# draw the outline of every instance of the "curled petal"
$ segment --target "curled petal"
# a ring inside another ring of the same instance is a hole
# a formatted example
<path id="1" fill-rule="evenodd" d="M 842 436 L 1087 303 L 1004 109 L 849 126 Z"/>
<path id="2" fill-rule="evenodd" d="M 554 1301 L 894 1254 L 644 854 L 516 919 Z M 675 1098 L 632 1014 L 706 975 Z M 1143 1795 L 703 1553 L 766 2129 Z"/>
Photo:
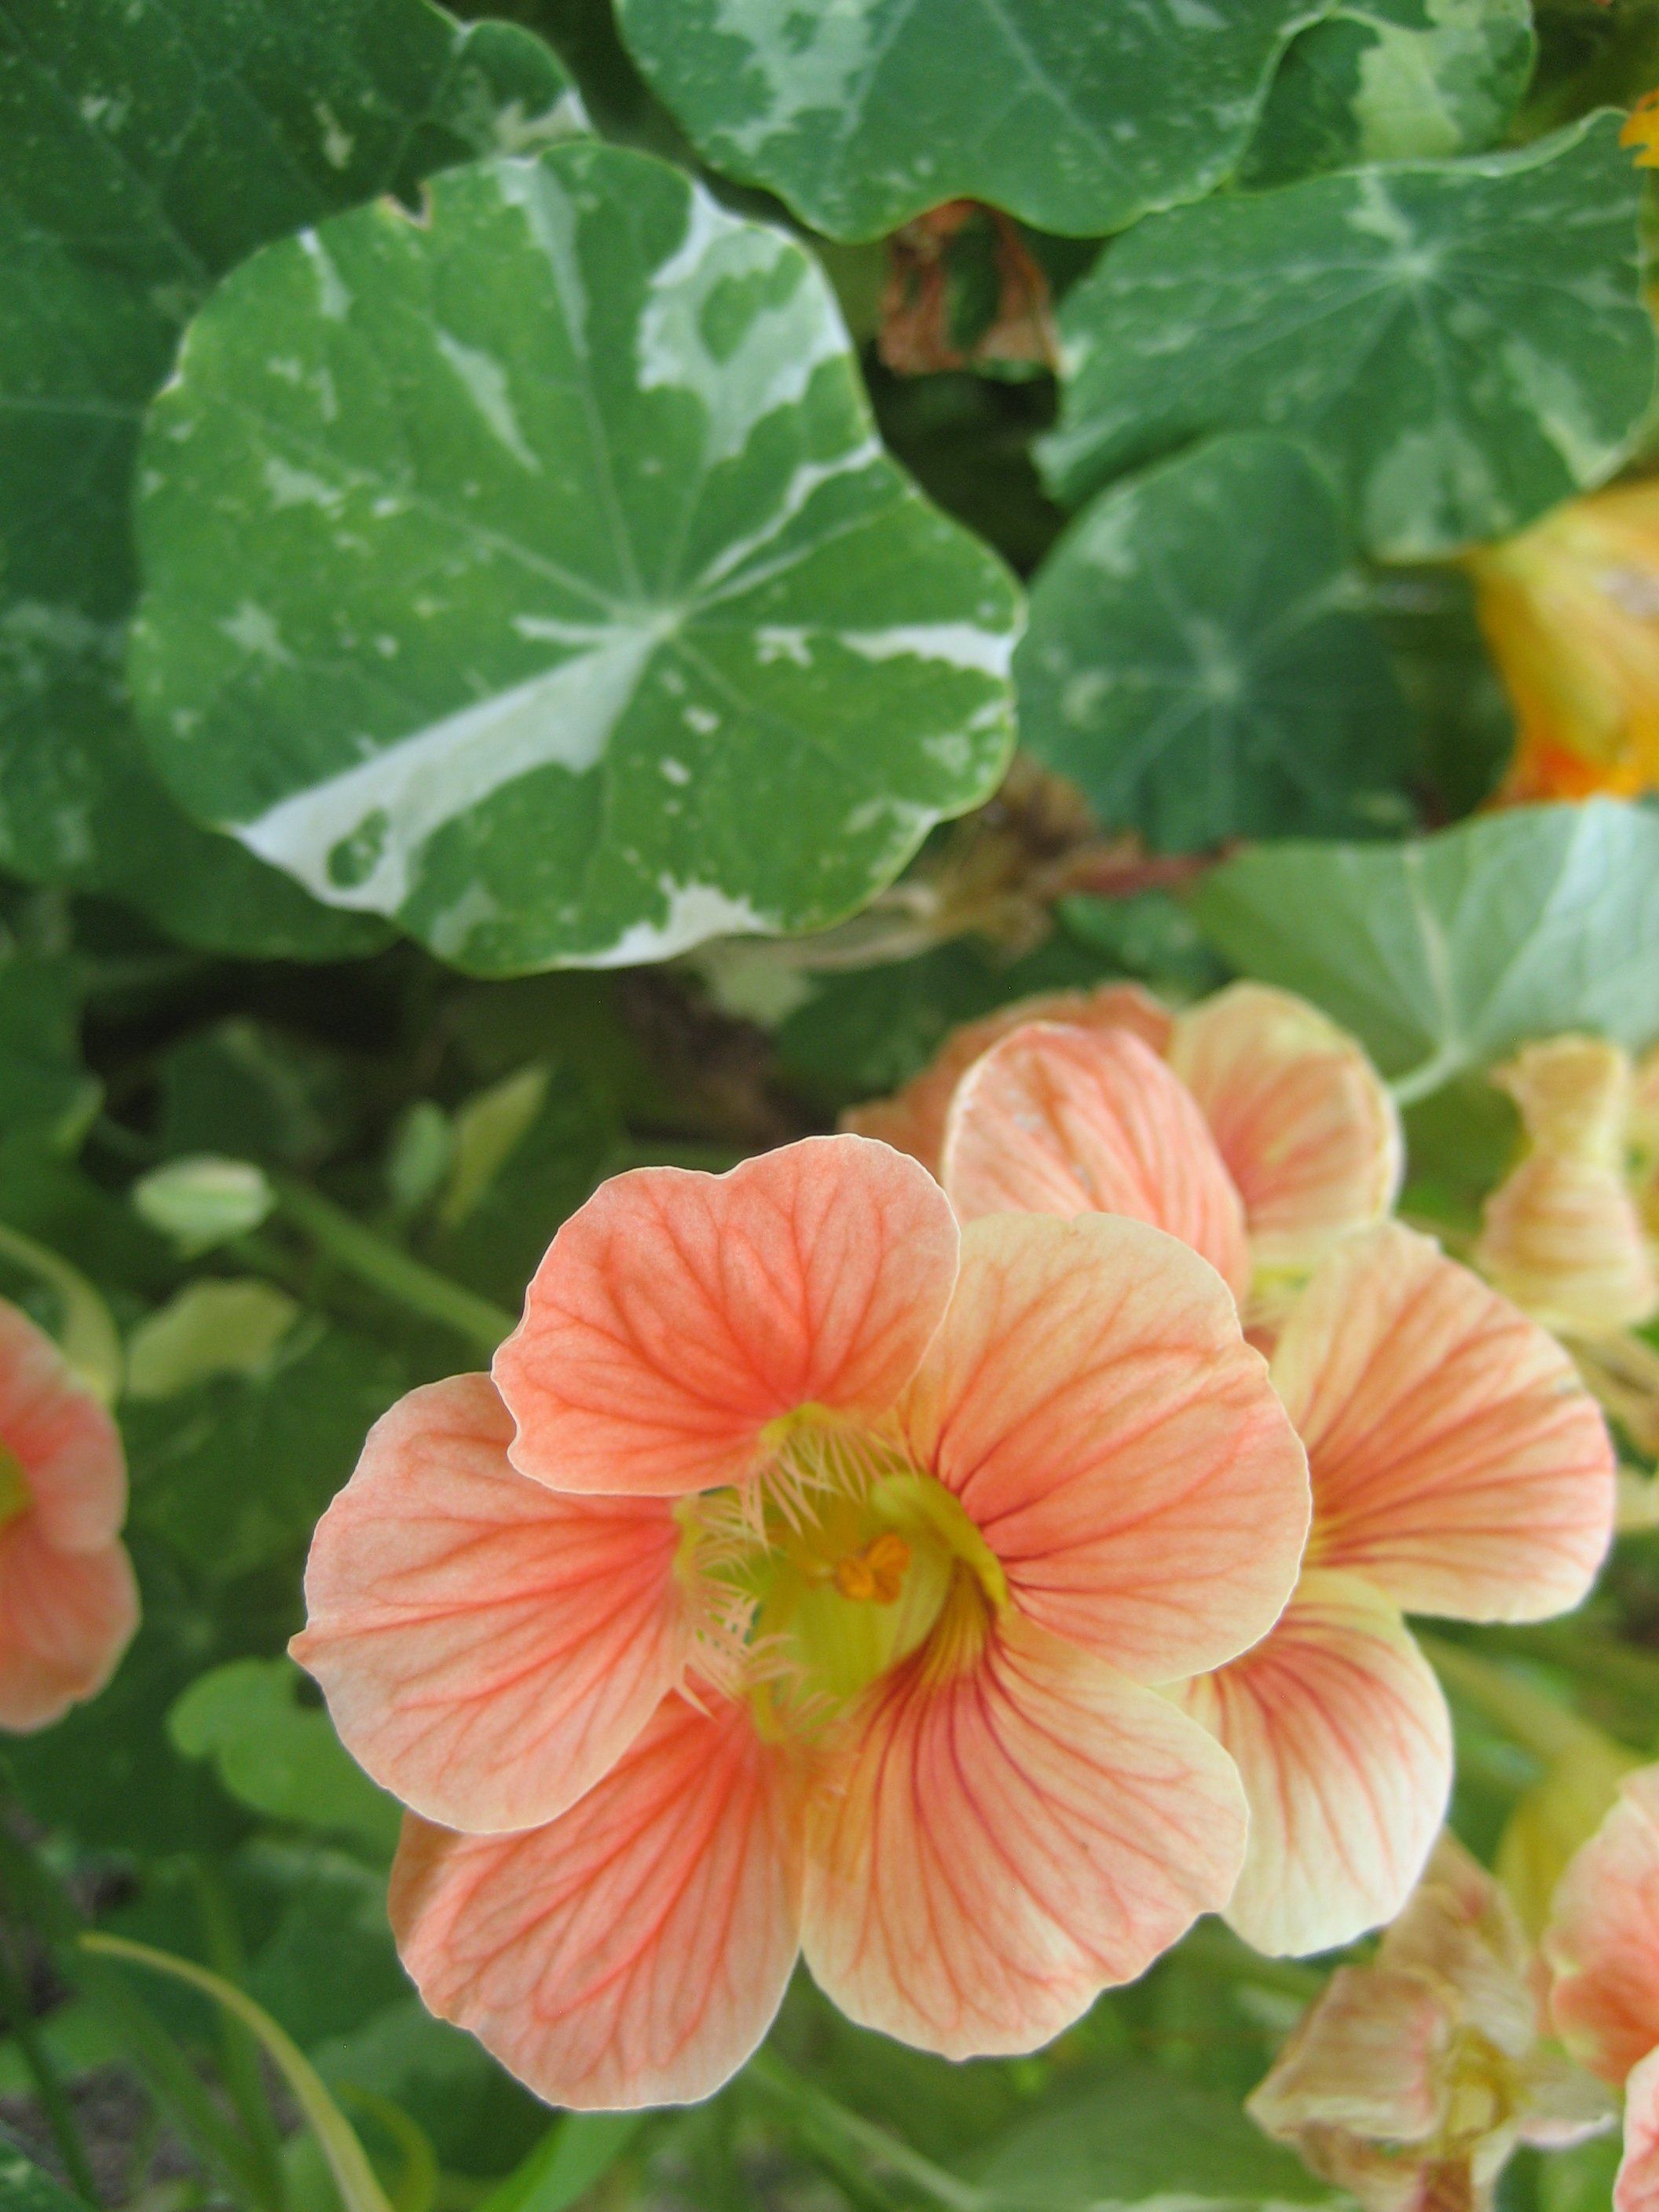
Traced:
<path id="1" fill-rule="evenodd" d="M 1030 2051 L 1075 2021 L 1101 1989 L 1136 1977 L 1201 1913 L 1225 1902 L 1243 1854 L 1246 1815 L 1235 1771 L 1214 1742 L 1170 1704 L 1007 1611 L 969 1663 L 951 1668 L 925 1647 L 872 1692 L 810 1810 L 802 1942 L 815 1978 L 853 2020 L 952 2057 Z"/>
<path id="2" fill-rule="evenodd" d="M 1185 1686 L 1182 1702 L 1218 1738 L 1237 1763 L 1252 1811 L 1249 1854 L 1226 1917 L 1249 1944 L 1267 1954 L 1306 1954 L 1335 1948 L 1395 1917 L 1418 1880 L 1443 1820 L 1453 1771 L 1450 1725 L 1438 1683 L 1393 1605 L 1357 1577 L 1310 1571 L 1268 1637 L 1228 1668 Z"/>
<path id="3" fill-rule="evenodd" d="M 1160 1058 L 1128 1030 L 1089 1031 L 1048 1024 L 1031 1024 L 1012 1033 L 980 1058 L 958 1087 L 947 1126 L 942 1176 L 948 1195 L 964 1222 L 994 1212 L 1042 1212 L 1068 1218 L 1090 1211 L 1124 1215 L 1164 1229 L 1207 1258 L 1238 1297 L 1249 1287 L 1250 1267 L 1242 1203 L 1194 1099 Z"/>
<path id="4" fill-rule="evenodd" d="M 1628 1054 L 1616 1043 L 1589 1035 L 1568 1034 L 1529 1042 L 1513 1060 L 1492 1071 L 1491 1080 L 1514 1099 L 1528 1139 L 1540 1149 L 1611 1169 L 1622 1169 L 1636 1096 L 1634 1072 Z"/>
<path id="5" fill-rule="evenodd" d="M 318 1524 L 307 1571 L 307 1627 L 289 1648 L 322 1685 L 341 1741 L 374 1779 L 428 1819 L 476 1833 L 528 1827 L 553 1819 L 605 1773 L 646 1723 L 683 1668 L 688 1632 L 673 1569 L 680 1530 L 665 1500 L 562 1497 L 514 1469 L 507 1455 L 514 1425 L 488 1377 L 473 1374 L 413 1391 L 374 1425 L 354 1475 Z"/>
<path id="6" fill-rule="evenodd" d="M 1541 1150 L 1522 1162 L 1486 1199 L 1474 1261 L 1498 1288 L 1544 1325 L 1564 1334 L 1595 1339 L 1639 1324 L 1659 1310 L 1659 1281 L 1642 1215 L 1620 1170 Z"/>
<path id="7" fill-rule="evenodd" d="M 1157 1229 L 1118 1217 L 996 1216 L 967 1227 L 958 1291 L 900 1413 L 914 1455 L 956 1495 L 1000 1562 L 1018 1607 L 1044 1626 L 1146 1682 L 1171 1681 L 1220 1665 L 1256 1641 L 1277 1616 L 1294 1584 L 1310 1511 L 1304 1454 L 1219 1276 L 1192 1251 Z"/>
<path id="8" fill-rule="evenodd" d="M 1570 1863 L 1556 1891 L 1542 1948 L 1552 1972 L 1551 2010 L 1559 2032 L 1597 2073 L 1617 2083 L 1659 2045 L 1659 1765 L 1648 1765 L 1629 1776 L 1612 1811 Z"/>
<path id="9" fill-rule="evenodd" d="M 52 1340 L 15 1306 L 0 1299 L 0 1439 L 23 1469 L 37 1522 L 46 1541 L 61 1553 L 105 1550 L 118 1534 L 125 1517 L 127 1487 L 125 1456 L 118 1431 L 102 1402 L 76 1375 Z"/>
<path id="10" fill-rule="evenodd" d="M 1316 1508 L 1309 1560 L 1364 1574 L 1405 1609 L 1475 1620 L 1535 1620 L 1576 1606 L 1588 1591 L 1612 1535 L 1614 1458 L 1602 1419 L 1556 1340 L 1470 1273 L 1444 1258 L 1430 1239 L 1388 1224 L 1339 1247 L 1317 1270 L 1285 1323 L 1273 1355 L 1273 1376 L 1309 1451 Z"/>
<path id="11" fill-rule="evenodd" d="M 125 1550 L 117 1540 L 94 1550 L 65 1551 L 49 1544 L 38 1516 L 27 1513 L 0 1531 L 0 1729 L 21 1732 L 37 1730 L 59 1719 L 71 1705 L 94 1695 L 112 1676 L 138 1624 L 137 1589 Z"/>
<path id="12" fill-rule="evenodd" d="M 1518 2061 L 1533 2054 L 1540 2029 L 1540 2004 L 1530 1946 L 1509 1895 L 1501 1884 L 1447 1830 L 1439 1838 L 1420 1885 L 1382 1937 L 1378 1954 L 1381 1963 L 1424 1973 L 1455 1993 L 1462 2017 L 1500 2051 Z"/>
<path id="13" fill-rule="evenodd" d="M 1020 1026 L 1038 1019 L 1093 1030 L 1127 1030 L 1161 1054 L 1173 1027 L 1170 1015 L 1158 1001 L 1136 984 L 1107 984 L 1092 992 L 1054 991 L 1018 1000 L 951 1030 L 927 1068 L 890 1098 L 872 1101 L 848 1111 L 842 1117 L 843 1128 L 885 1142 L 921 1161 L 933 1173 L 939 1170 L 949 1108 L 961 1078 L 983 1053 Z"/>
<path id="14" fill-rule="evenodd" d="M 1613 2212 L 1659 2212 L 1659 2051 L 1658 2048 L 1644 2058 L 1631 2074 L 1626 2088 L 1623 2155 L 1613 2187 Z"/>
<path id="15" fill-rule="evenodd" d="M 1400 1184 L 1403 1157 L 1398 1115 L 1386 1086 L 1358 1042 L 1301 999 L 1264 985 L 1239 982 L 1178 1017 L 1167 1056 L 1206 1116 L 1220 1153 L 1243 1200 L 1253 1254 L 1259 1269 L 1299 1271 L 1310 1267 L 1338 1240 L 1387 1216 Z"/>
<path id="16" fill-rule="evenodd" d="M 457 1836 L 410 1817 L 393 1872 L 389 1908 L 402 1959 L 429 2010 L 474 2033 L 508 2070 L 548 2102 L 588 2110 L 694 2101 L 715 2091 L 757 2046 L 777 2009 L 798 1950 L 799 1826 L 777 1757 L 760 1743 L 743 1709 L 717 1703 L 705 1713 L 674 1693 L 611 1772 L 556 1821 L 514 1836 Z"/>
<path id="17" fill-rule="evenodd" d="M 517 1424 L 514 1465 L 555 1488 L 582 1492 L 671 1496 L 743 1480 L 763 1456 L 763 1432 L 777 1419 L 808 1404 L 867 1419 L 886 1413 L 915 1371 L 950 1296 L 957 1269 L 957 1228 L 942 1190 L 918 1165 L 881 1144 L 848 1135 L 811 1139 L 750 1159 L 720 1177 L 666 1168 L 638 1170 L 610 1181 L 559 1230 L 529 1289 L 523 1322 L 495 1357 L 494 1378 Z"/>
<path id="18" fill-rule="evenodd" d="M 1265 2131 L 1304 2149 L 1326 2134 L 1404 2144 L 1425 2142 L 1436 2132 L 1443 2116 L 1444 2062 L 1457 2025 L 1455 2008 L 1429 1977 L 1408 1969 L 1344 1966 L 1333 1975 L 1324 1992 L 1294 2032 L 1274 2066 L 1247 2102 L 1247 2109 Z"/>

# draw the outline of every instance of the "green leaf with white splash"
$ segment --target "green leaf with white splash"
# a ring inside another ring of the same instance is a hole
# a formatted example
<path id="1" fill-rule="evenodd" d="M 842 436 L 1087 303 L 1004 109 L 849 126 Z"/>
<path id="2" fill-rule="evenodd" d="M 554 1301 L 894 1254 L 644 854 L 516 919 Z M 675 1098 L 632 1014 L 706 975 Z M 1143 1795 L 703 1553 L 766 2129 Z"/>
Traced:
<path id="1" fill-rule="evenodd" d="M 1486 150 L 1505 135 L 1525 91 L 1537 52 L 1530 0 L 1344 0 L 1324 21 L 1308 29 L 1293 44 L 1277 77 L 1242 173 L 1247 185 L 1273 185 L 1357 162 L 1445 158 Z"/>
<path id="2" fill-rule="evenodd" d="M 322 909 L 227 841 L 205 837 L 169 803 L 143 764 L 121 677 L 122 626 L 137 585 L 126 514 L 142 413 L 170 364 L 180 325 L 222 273 L 264 241 L 385 190 L 410 191 L 434 167 L 498 149 L 545 143 L 580 123 L 569 80 L 549 50 L 528 33 L 501 23 L 462 27 L 423 0 L 333 0 L 328 8 L 289 6 L 284 0 L 58 0 L 45 9 L 0 0 L 0 293 L 13 307 L 0 315 L 0 863 L 29 878 L 107 892 L 137 903 L 185 939 L 228 950 L 326 956 L 365 949 L 385 933 Z"/>
<path id="3" fill-rule="evenodd" d="M 1385 559 L 1429 557 L 1517 529 L 1553 503 L 1612 474 L 1627 449 L 1653 390 L 1656 337 L 1642 295 L 1637 227 L 1640 184 L 1612 116 L 1598 116 L 1516 154 L 1353 171 L 1154 216 L 1109 249 L 1097 270 L 1071 295 L 1061 319 L 1067 375 L 1063 416 L 1042 457 L 1060 495 L 1077 500 L 1113 474 L 1211 430 L 1250 427 L 1284 429 L 1319 453 L 1339 478 L 1363 542 Z"/>
<path id="4" fill-rule="evenodd" d="M 1018 589 L 985 548 L 927 505 L 880 449 L 835 300 L 813 260 L 778 230 L 727 215 L 679 172 L 634 152 L 574 143 L 534 161 L 485 163 L 437 179 L 421 222 L 384 202 L 268 250 L 230 279 L 196 322 L 147 433 L 140 525 L 149 580 L 132 671 L 154 759 L 182 801 L 334 905 L 391 915 L 446 958 L 484 973 L 660 959 L 716 933 L 810 929 L 854 910 L 897 872 L 934 823 L 983 799 L 1003 769 L 1012 735 L 1008 663 L 1020 616 Z"/>
<path id="5" fill-rule="evenodd" d="M 1376 626 L 1355 607 L 1352 561 L 1334 490 L 1302 451 L 1285 440 L 1247 434 L 1217 440 L 1097 495 L 1043 563 L 1031 591 L 1030 628 L 1015 659 L 1023 741 L 1037 759 L 1077 783 L 1103 823 L 1138 827 L 1158 849 L 1195 849 L 1237 835 L 1366 835 L 1408 826 L 1409 714 Z"/>
<path id="6" fill-rule="evenodd" d="M 1598 799 L 1582 805 L 1513 809 L 1424 839 L 1385 848 L 1287 843 L 1242 854 L 1210 873 L 1195 893 L 1194 908 L 1204 933 L 1240 971 L 1306 995 L 1361 1038 L 1387 1073 L 1405 1077 L 1404 1096 L 1422 1097 L 1462 1072 L 1497 1060 L 1525 1039 L 1571 1029 L 1602 1033 L 1638 1050 L 1659 1036 L 1659 811 Z"/>
<path id="7" fill-rule="evenodd" d="M 1066 0 L 619 0 L 620 26 L 643 71 L 713 167 L 775 191 L 812 226 L 836 238 L 870 239 L 955 196 L 987 200 L 1044 229 L 1085 236 L 1118 230 L 1154 209 L 1199 198 L 1229 177 L 1248 143 L 1279 58 L 1295 33 L 1324 12 L 1318 0 L 1112 0 L 1110 6 L 1066 5 Z"/>

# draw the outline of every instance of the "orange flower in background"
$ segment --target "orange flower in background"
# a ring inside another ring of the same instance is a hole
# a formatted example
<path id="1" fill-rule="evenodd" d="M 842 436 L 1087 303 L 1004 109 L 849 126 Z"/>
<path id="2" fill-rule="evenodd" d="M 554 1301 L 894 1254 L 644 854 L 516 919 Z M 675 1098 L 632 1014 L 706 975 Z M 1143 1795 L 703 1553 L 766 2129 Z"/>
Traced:
<path id="1" fill-rule="evenodd" d="M 1504 801 L 1577 799 L 1599 792 L 1632 797 L 1659 787 L 1659 479 L 1624 485 L 1565 504 L 1528 530 L 1471 556 L 1480 623 L 1516 712 L 1519 727 L 1516 756 L 1499 799 Z"/>
<path id="2" fill-rule="evenodd" d="M 16 1307 L 0 1300 L 0 1729 L 21 1733 L 43 1728 L 104 1686 L 137 1626 L 138 1601 L 131 1565 L 118 1537 L 126 1509 L 126 1470 L 118 1432 L 100 1401 L 77 1378 L 54 1343 Z"/>
<path id="3" fill-rule="evenodd" d="M 1304 1000 L 1269 987 L 1240 982 L 1176 1016 L 1133 984 L 1029 1000 L 952 1033 L 930 1066 L 891 1099 L 854 1109 L 846 1124 L 910 1152 L 945 1180 L 966 1218 L 996 1210 L 1121 1211 L 1186 1236 L 1182 1222 L 1150 1211 L 1154 1152 L 1160 1154 L 1167 1193 L 1172 1133 L 1180 1126 L 1179 1157 L 1205 1157 L 1204 1185 L 1214 1216 L 1203 1237 L 1190 1237 L 1239 1291 L 1257 1273 L 1304 1273 L 1340 1237 L 1387 1216 L 1398 1188 L 1403 1159 L 1398 1118 L 1389 1092 L 1358 1043 Z M 1106 1054 L 1030 1042 L 1030 1025 L 1037 1021 L 1115 1039 Z M 975 1106 L 948 1129 L 952 1104 L 971 1068 Z M 1145 1093 L 1139 1133 L 1126 1135 L 1125 1102 Z"/>
<path id="4" fill-rule="evenodd" d="M 1351 2192 L 1369 2212 L 1480 2212 L 1492 2203 L 1498 2175 L 1518 2145 L 1559 2148 L 1610 2130 L 1617 2119 L 1607 2093 L 1548 2042 L 1532 1957 L 1511 1906 L 1491 1876 L 1446 1834 L 1404 1912 L 1384 1934 L 1373 1962 L 1339 1969 L 1246 2107 L 1267 2132 L 1295 2146 L 1315 2172 Z"/>
<path id="5" fill-rule="evenodd" d="M 1294 1581 L 1308 1516 L 1305 1460 L 1222 1281 L 1192 1250 L 1141 1222 L 1027 1217 L 958 1226 L 937 1182 L 887 1146 L 848 1136 L 811 1139 L 748 1161 L 723 1177 L 645 1169 L 606 1184 L 557 1234 L 494 1371 L 413 1393 L 373 1432 L 356 1474 L 319 1525 L 307 1581 L 310 1624 L 294 1648 L 322 1684 L 343 1740 L 374 1777 L 411 1804 L 391 1900 L 403 1959 L 432 2010 L 469 2028 L 543 2097 L 585 2107 L 688 2100 L 717 2087 L 765 2033 L 798 1953 L 853 2019 L 949 2056 L 1030 2050 L 1076 2018 L 1103 1987 L 1132 1978 L 1232 1888 L 1244 1851 L 1244 1800 L 1225 1753 L 1157 1688 L 1236 1656 L 1271 1626 Z"/>
<path id="6" fill-rule="evenodd" d="M 1538 1620 L 1571 1608 L 1587 1592 L 1611 1536 L 1614 1498 L 1613 1447 L 1595 1404 L 1555 1340 L 1427 1239 L 1387 1222 L 1339 1236 L 1292 1304 L 1275 1300 L 1272 1377 L 1309 1452 L 1315 1515 L 1302 1581 L 1283 1618 L 1259 1646 L 1181 1694 L 1237 1762 L 1253 1809 L 1249 1852 L 1227 1917 L 1256 1948 L 1278 1954 L 1330 1948 L 1391 1917 L 1412 1887 L 1443 1818 L 1453 1768 L 1449 1725 L 1438 1684 L 1404 1623 L 1406 1611 L 1473 1620 Z M 1248 1044 L 1257 993 L 1243 986 L 1197 1010 L 1193 1030 L 1224 1048 L 1186 1063 L 1253 1079 L 1274 1111 L 1225 1117 L 1226 1084 L 1212 1079 L 1207 1118 L 1170 1066 L 1124 1032 L 1028 1024 L 981 1058 L 957 1091 L 945 1145 L 944 1185 L 961 1213 L 1020 1207 L 1070 1217 L 1091 1208 L 1133 1213 L 1190 1241 L 1242 1292 L 1252 1217 L 1211 1131 L 1233 1134 L 1238 1158 L 1263 1164 L 1260 1190 L 1295 1192 L 1302 1214 L 1279 1215 L 1277 1253 L 1314 1250 L 1335 1222 L 1362 1218 L 1387 1189 L 1376 1127 L 1323 1138 L 1324 1076 Z M 1305 1146 L 1273 1141 L 1284 1130 L 1313 1133 Z M 1277 1110 L 1287 1090 L 1299 1111 Z"/>
<path id="7" fill-rule="evenodd" d="M 1542 1950 L 1553 1973 L 1550 2006 L 1559 2031 L 1590 2068 L 1626 2093 L 1625 2151 L 1613 2197 L 1616 2212 L 1652 2212 L 1659 2203 L 1659 1766 L 1649 1765 L 1627 1777 L 1615 1805 L 1595 1834 L 1577 1853 L 1558 1886 Z"/>

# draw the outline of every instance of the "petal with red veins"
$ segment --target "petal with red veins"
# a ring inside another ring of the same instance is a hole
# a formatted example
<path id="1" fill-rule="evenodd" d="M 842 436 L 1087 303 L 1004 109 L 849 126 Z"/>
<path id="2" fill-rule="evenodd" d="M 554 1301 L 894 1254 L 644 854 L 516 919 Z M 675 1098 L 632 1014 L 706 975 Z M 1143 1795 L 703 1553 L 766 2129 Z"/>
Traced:
<path id="1" fill-rule="evenodd" d="M 756 2049 L 775 2015 L 798 1952 L 799 1832 L 793 1798 L 776 1754 L 759 1741 L 744 1709 L 713 1701 L 706 1713 L 674 1693 L 611 1772 L 556 1821 L 513 1836 L 459 1836 L 409 1818 L 393 1873 L 389 1908 L 402 1959 L 429 2010 L 472 2033 L 509 2071 L 545 2101 L 580 2110 L 691 2102 L 714 2093 Z"/>
<path id="2" fill-rule="evenodd" d="M 1535 1620 L 1571 1608 L 1586 1595 L 1612 1537 L 1615 1458 L 1601 1416 L 1559 1344 L 1471 1273 L 1445 1258 L 1431 1241 L 1390 1223 L 1349 1240 L 1322 1263 L 1285 1322 L 1273 1354 L 1273 1376 L 1308 1449 L 1316 1498 L 1310 1562 L 1364 1574 L 1407 1610 L 1475 1620 Z"/>
<path id="3" fill-rule="evenodd" d="M 1007 1612 L 967 1663 L 950 1666 L 925 1647 L 872 1690 L 809 1810 L 802 1944 L 815 1978 L 853 2020 L 951 2057 L 1031 2051 L 1074 2021 L 1103 1988 L 1134 1978 L 1204 1911 L 1225 1903 L 1243 1853 L 1246 1815 L 1236 1772 L 1213 1741 L 1168 1702 Z"/>
<path id="4" fill-rule="evenodd" d="M 1616 2083 L 1659 2045 L 1659 1765 L 1648 1765 L 1627 1777 L 1613 1808 L 1571 1860 L 1556 1891 L 1541 1949 L 1552 1972 L 1551 2011 L 1559 2033 L 1594 2070 Z"/>
<path id="5" fill-rule="evenodd" d="M 684 1611 L 673 1570 L 680 1532 L 666 1500 L 562 1497 L 515 1470 L 507 1456 L 514 1425 L 488 1376 L 462 1376 L 411 1392 L 375 1425 L 354 1475 L 318 1524 L 307 1571 L 307 1626 L 289 1648 L 322 1686 L 340 1739 L 374 1779 L 428 1819 L 473 1832 L 524 1828 L 553 1819 L 613 1765 L 678 1679 L 689 1644 Z"/>
<path id="6" fill-rule="evenodd" d="M 513 1463 L 555 1488 L 591 1493 L 675 1495 L 744 1480 L 763 1457 L 763 1433 L 776 1419 L 808 1405 L 864 1420 L 885 1413 L 915 1371 L 950 1296 L 957 1269 L 957 1228 L 942 1190 L 916 1163 L 874 1141 L 848 1135 L 810 1139 L 749 1159 L 720 1177 L 665 1167 L 638 1170 L 609 1181 L 559 1230 L 529 1289 L 523 1322 L 496 1354 L 493 1376 L 517 1424 Z"/>
<path id="7" fill-rule="evenodd" d="M 966 1222 L 995 1212 L 1041 1212 L 1068 1218 L 1090 1211 L 1123 1215 L 1162 1228 L 1203 1255 L 1240 1297 L 1249 1285 L 1250 1266 L 1242 1203 L 1195 1101 L 1161 1059 L 1128 1030 L 1088 1031 L 1050 1024 L 1031 1024 L 1012 1033 L 977 1060 L 957 1090 L 947 1125 L 942 1180 L 959 1217 Z"/>

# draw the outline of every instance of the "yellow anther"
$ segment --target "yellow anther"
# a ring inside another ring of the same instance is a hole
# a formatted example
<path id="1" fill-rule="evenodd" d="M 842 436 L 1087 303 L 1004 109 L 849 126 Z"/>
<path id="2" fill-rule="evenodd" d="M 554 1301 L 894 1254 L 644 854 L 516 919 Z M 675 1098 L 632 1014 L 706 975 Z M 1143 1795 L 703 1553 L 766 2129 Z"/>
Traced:
<path id="1" fill-rule="evenodd" d="M 909 1543 L 898 1533 L 890 1530 L 878 1534 L 860 1550 L 841 1558 L 834 1571 L 834 1581 L 842 1595 L 851 1601 L 884 1605 L 895 1604 L 902 1594 L 904 1577 L 912 1557 Z"/>

